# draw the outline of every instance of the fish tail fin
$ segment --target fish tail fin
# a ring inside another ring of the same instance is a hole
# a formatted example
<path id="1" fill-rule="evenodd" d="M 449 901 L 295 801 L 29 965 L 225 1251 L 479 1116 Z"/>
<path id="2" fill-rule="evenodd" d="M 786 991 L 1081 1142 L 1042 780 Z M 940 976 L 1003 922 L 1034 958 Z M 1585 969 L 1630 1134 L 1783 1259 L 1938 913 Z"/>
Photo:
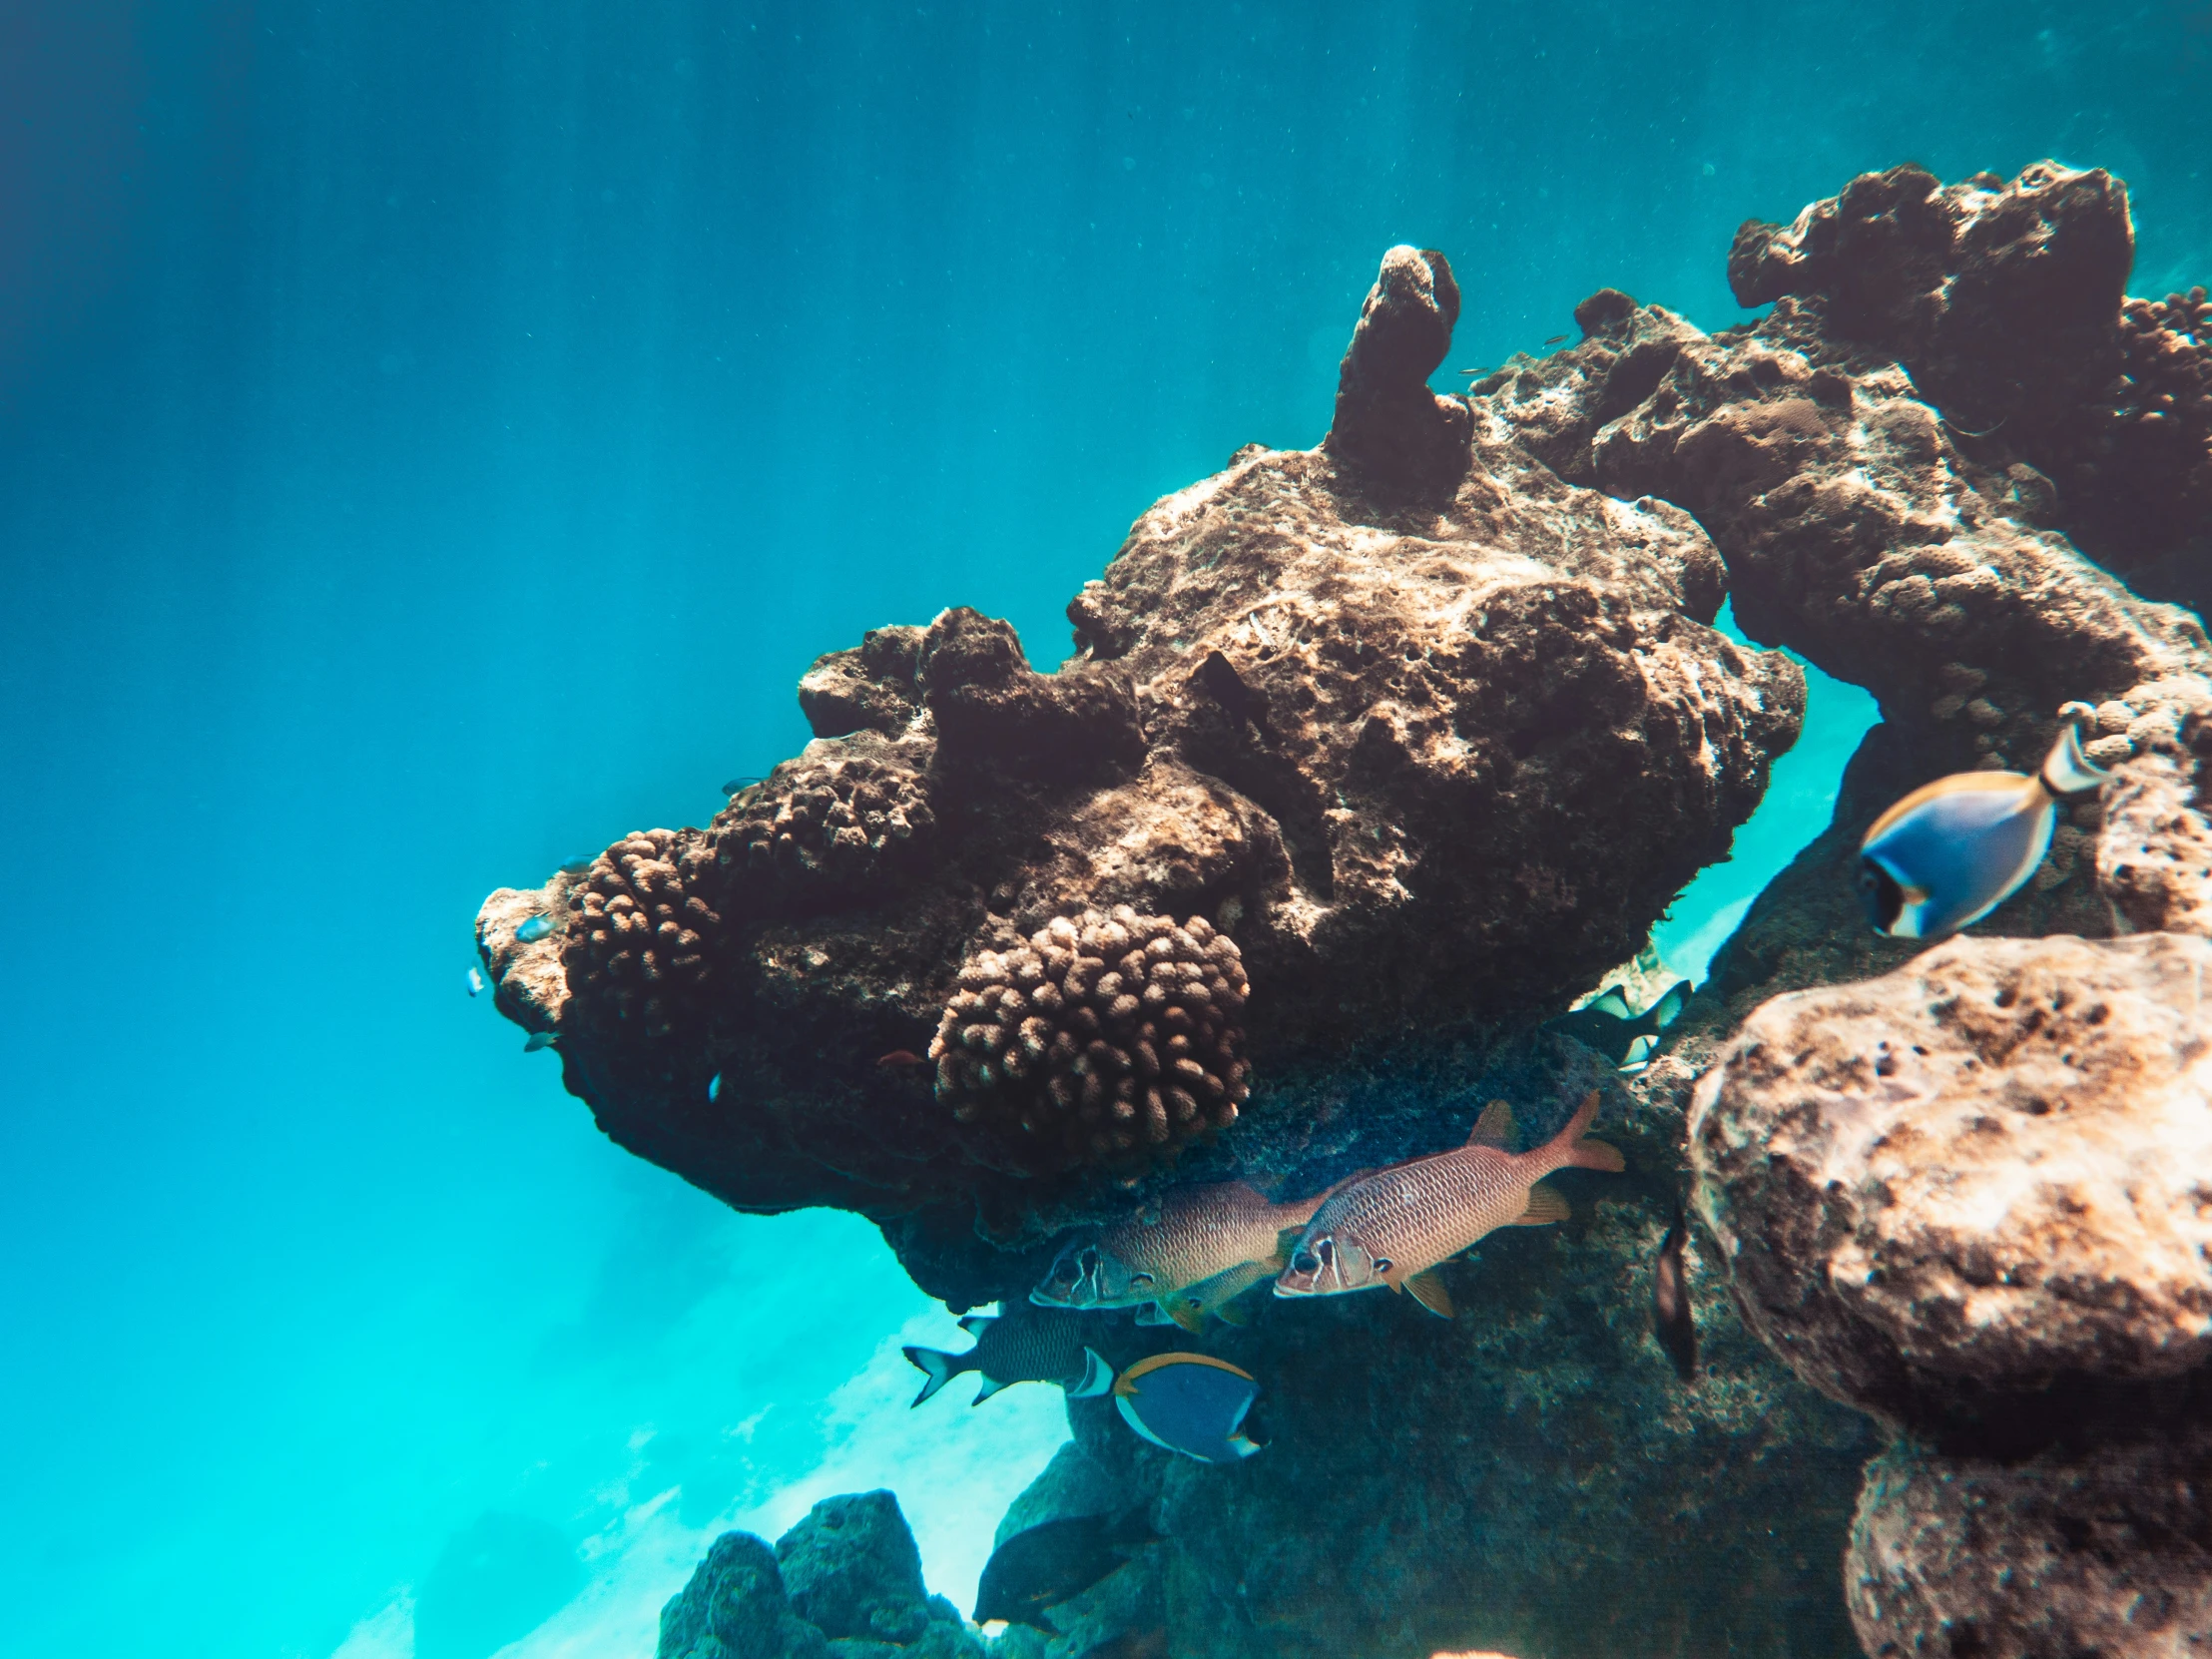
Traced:
<path id="1" fill-rule="evenodd" d="M 1099 1397 L 1109 1391 L 1115 1379 L 1115 1370 L 1093 1350 L 1088 1347 L 1084 1348 L 1085 1368 L 1080 1380 L 1065 1390 L 1069 1397 Z"/>
<path id="2" fill-rule="evenodd" d="M 2053 796 L 2062 797 L 2081 794 L 2094 790 L 2109 779 L 2110 773 L 2090 762 L 2081 748 L 2077 725 L 2067 720 L 2040 770 L 2039 781 L 2044 789 Z"/>
<path id="3" fill-rule="evenodd" d="M 910 1403 L 910 1407 L 919 1405 L 929 1399 L 963 1369 L 957 1363 L 959 1357 L 943 1352 L 915 1346 L 901 1348 L 905 1358 L 925 1374 L 925 1382 L 921 1389 Z"/>
<path id="4" fill-rule="evenodd" d="M 1617 1019 L 1627 1019 L 1631 1017 L 1632 1011 L 1621 988 L 1613 985 L 1584 1005 L 1584 1011 L 1601 1013 Z"/>
<path id="5" fill-rule="evenodd" d="M 1599 1102 L 1598 1091 L 1592 1090 L 1549 1147 L 1564 1155 L 1558 1160 L 1565 1165 L 1617 1173 L 1624 1170 L 1626 1164 L 1618 1150 L 1604 1143 L 1586 1141 L 1581 1138 L 1596 1116 Z"/>
<path id="6" fill-rule="evenodd" d="M 1574 1167 L 1590 1169 L 1612 1173 L 1622 1173 L 1625 1169 L 1625 1160 L 1618 1149 L 1606 1143 L 1582 1140 L 1576 1142 L 1570 1149 L 1568 1163 Z"/>

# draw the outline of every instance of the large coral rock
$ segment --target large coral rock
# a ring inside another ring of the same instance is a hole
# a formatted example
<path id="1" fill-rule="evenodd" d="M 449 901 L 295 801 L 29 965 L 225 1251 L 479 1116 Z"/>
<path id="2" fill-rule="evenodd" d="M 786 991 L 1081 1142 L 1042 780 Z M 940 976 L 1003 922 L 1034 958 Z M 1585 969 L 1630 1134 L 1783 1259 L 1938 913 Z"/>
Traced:
<path id="1" fill-rule="evenodd" d="M 1873 1659 L 1971 1654 L 2066 1659 L 2092 1654 L 2139 1659 L 2187 1659 L 2212 1648 L 2212 1439 L 2200 1423 L 2163 1438 L 2105 1447 L 2087 1459 L 2052 1452 L 2016 1463 L 1940 1459 L 1901 1444 L 1869 1464 L 1846 1565 L 1846 1590 L 1859 1637 Z"/>
<path id="2" fill-rule="evenodd" d="M 1122 1183 L 1182 1156 L 1188 1133 L 1129 1135 L 1090 1120 L 1080 1079 L 1051 1092 L 1052 1066 L 1010 1064 L 1018 1023 L 954 1022 L 975 1064 L 917 1068 L 879 1060 L 929 1049 L 967 972 L 1088 911 L 1206 921 L 1234 940 L 1250 979 L 1218 1058 L 1251 1069 L 1253 1097 L 1203 1053 L 1188 1056 L 1220 1092 L 1183 1112 L 1160 1052 L 1162 1103 L 1204 1141 L 1234 1117 L 1222 1161 L 1310 1181 L 1313 1131 L 1275 1086 L 1405 1040 L 1462 1053 L 1469 1069 L 1634 954 L 1676 890 L 1727 846 L 1801 723 L 1803 676 L 1783 655 L 1746 650 L 1710 627 L 1725 585 L 1713 543 L 1682 508 L 1565 483 L 1501 422 L 1427 390 L 1459 301 L 1440 254 L 1390 251 L 1345 358 L 1335 428 L 1314 451 L 1244 450 L 1224 472 L 1165 499 L 1139 520 L 1118 557 L 1069 605 L 1079 651 L 1057 674 L 1037 673 L 1007 625 L 963 607 L 821 659 L 801 684 L 819 739 L 700 830 L 641 831 L 585 871 L 486 901 L 478 938 L 509 1014 L 558 1038 L 566 1081 L 621 1143 L 748 1209 L 835 1203 L 884 1221 L 925 1283 L 956 1300 L 1020 1289 L 1022 1258 L 979 1267 L 975 1231 L 1012 1248 L 1127 1203 Z M 973 1072 L 987 1060 L 994 1111 L 976 1112 Z M 543 914 L 554 930 L 526 941 L 522 921 Z M 967 1235 L 949 1259 L 921 1244 Z"/>
<path id="3" fill-rule="evenodd" d="M 1761 1006 L 1701 1088 L 1689 1131 L 1701 1206 L 1728 1255 L 1737 1292 L 1756 1329 L 1814 1386 L 1894 1421 L 1979 1439 L 2031 1440 L 2084 1411 L 2083 1385 L 2177 1380 L 2212 1363 L 2212 1216 L 2204 1181 L 2212 1162 L 2212 1022 L 2204 1001 L 2212 941 L 2157 934 L 2109 941 L 1954 939 L 1875 982 L 1791 994 Z"/>

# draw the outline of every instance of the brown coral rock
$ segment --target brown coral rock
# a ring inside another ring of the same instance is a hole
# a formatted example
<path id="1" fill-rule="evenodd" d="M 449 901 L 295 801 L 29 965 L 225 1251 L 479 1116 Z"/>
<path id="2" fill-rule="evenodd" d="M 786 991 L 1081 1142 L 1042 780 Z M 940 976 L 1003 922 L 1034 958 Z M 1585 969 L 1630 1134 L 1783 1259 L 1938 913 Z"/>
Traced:
<path id="1" fill-rule="evenodd" d="M 1237 945 L 1200 916 L 1182 924 L 1121 905 L 1104 914 L 1094 910 L 1054 919 L 1014 950 L 979 952 L 964 963 L 931 1047 L 938 1094 L 961 1123 L 980 1123 L 1017 1170 L 1051 1172 L 1084 1162 L 1138 1164 L 1231 1125 L 1249 1094 L 1249 1067 L 1240 1057 L 1243 1011 L 1250 992 Z"/>
<path id="2" fill-rule="evenodd" d="M 2096 1654 L 2142 1659 L 2186 1659 L 2212 1645 L 2212 1434 L 2196 1425 L 2162 1439 L 2100 1449 L 2085 1458 L 2054 1451 L 2014 1464 L 1948 1459 L 1900 1444 L 1869 1463 L 1846 1564 L 1846 1591 L 1859 1640 L 1873 1658 L 1965 1653 L 2056 1659 Z"/>
<path id="3" fill-rule="evenodd" d="M 859 647 L 821 655 L 798 684 L 801 707 L 817 738 L 838 738 L 866 729 L 895 739 L 919 714 L 918 658 L 924 632 L 920 628 L 895 626 L 867 630 Z"/>
<path id="4" fill-rule="evenodd" d="M 2212 942 L 2158 933 L 2112 941 L 1955 939 L 1869 983 L 1793 994 L 1762 1005 L 1699 1088 L 1689 1127 L 1698 1202 L 1729 1257 L 1737 1293 L 1752 1324 L 1797 1372 L 1821 1390 L 1889 1419 L 1976 1443 L 2030 1444 L 2081 1422 L 2080 1386 L 2126 1389 L 2185 1377 L 2212 1363 L 2212 1215 L 2202 1173 L 2212 1162 L 2212 1024 L 2204 1001 Z"/>

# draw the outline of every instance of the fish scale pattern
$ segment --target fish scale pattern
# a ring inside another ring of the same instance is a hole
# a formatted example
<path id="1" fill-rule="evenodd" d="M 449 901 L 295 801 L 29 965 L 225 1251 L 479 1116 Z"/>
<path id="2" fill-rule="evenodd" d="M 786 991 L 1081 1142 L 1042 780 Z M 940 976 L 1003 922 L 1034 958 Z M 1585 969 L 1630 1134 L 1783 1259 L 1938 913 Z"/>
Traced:
<path id="1" fill-rule="evenodd" d="M 596 1035 L 659 1042 L 702 1022 L 723 916 L 707 897 L 716 877 L 716 858 L 705 835 L 695 830 L 634 831 L 599 854 L 581 880 L 568 889 L 562 957 L 573 1005 Z"/>
<path id="2" fill-rule="evenodd" d="M 938 1095 L 959 1123 L 977 1126 L 1022 1168 L 1050 1172 L 1090 1162 L 1140 1163 L 1230 1125 L 1249 1094 L 1241 1018 L 1250 990 L 1237 944 L 1199 916 L 1182 924 L 1124 906 L 1054 918 L 1021 948 L 977 951 L 964 962 L 930 1049 Z"/>

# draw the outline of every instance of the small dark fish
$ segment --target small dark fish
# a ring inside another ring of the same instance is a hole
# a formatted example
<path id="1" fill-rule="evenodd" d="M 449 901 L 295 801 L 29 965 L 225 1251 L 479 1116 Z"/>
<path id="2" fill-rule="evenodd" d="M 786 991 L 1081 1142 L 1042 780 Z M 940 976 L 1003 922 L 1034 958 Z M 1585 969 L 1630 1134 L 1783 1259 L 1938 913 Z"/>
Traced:
<path id="1" fill-rule="evenodd" d="M 1077 1659 L 1169 1659 L 1168 1630 L 1162 1625 L 1149 1628 L 1126 1630 L 1084 1651 Z"/>
<path id="2" fill-rule="evenodd" d="M 1935 939 L 1976 922 L 2019 889 L 2042 861 L 2052 838 L 2061 799 L 2098 789 L 2110 776 L 2083 755 L 2075 727 L 2068 723 L 2034 777 L 2005 771 L 1979 771 L 1942 778 L 1910 794 L 1877 819 L 1863 839 L 1857 887 L 1875 930 L 1893 937 Z"/>
<path id="3" fill-rule="evenodd" d="M 726 797 L 733 797 L 752 787 L 765 782 L 765 778 L 758 776 L 741 776 L 728 781 L 722 786 L 721 791 Z"/>
<path id="4" fill-rule="evenodd" d="M 529 944 L 544 938 L 555 930 L 556 924 L 551 916 L 541 913 L 532 916 L 518 926 L 514 936 L 518 943 Z"/>
<path id="5" fill-rule="evenodd" d="M 1697 1369 L 1697 1345 L 1692 1303 L 1687 1284 L 1685 1261 L 1687 1234 L 1685 1214 L 1678 1205 L 1671 1228 L 1661 1245 L 1653 1270 L 1653 1331 L 1684 1383 L 1694 1382 Z"/>
<path id="6" fill-rule="evenodd" d="M 478 968 L 472 965 L 467 971 L 466 981 L 468 994 L 472 999 L 481 994 L 486 987 L 486 982 Z"/>
<path id="7" fill-rule="evenodd" d="M 1656 1048 L 1658 1037 L 1678 1016 L 1690 993 L 1689 981 L 1681 979 L 1639 1013 L 1633 1013 L 1619 988 L 1611 988 L 1582 1008 L 1549 1021 L 1546 1028 L 1559 1031 L 1610 1059 L 1616 1067 L 1629 1068 L 1648 1058 Z"/>
<path id="8" fill-rule="evenodd" d="M 1209 652 L 1197 671 L 1196 679 L 1223 709 L 1235 718 L 1250 722 L 1262 737 L 1272 741 L 1274 736 L 1268 720 L 1268 706 L 1265 697 L 1251 688 L 1228 659 L 1218 650 Z"/>
<path id="9" fill-rule="evenodd" d="M 923 1057 L 904 1049 L 895 1049 L 881 1056 L 874 1062 L 878 1068 L 887 1069 L 908 1070 L 928 1064 Z"/>
<path id="10" fill-rule="evenodd" d="M 719 1071 L 711 1078 L 707 1088 L 707 1097 L 711 1104 L 718 1100 L 723 1087 L 723 1076 Z"/>
<path id="11" fill-rule="evenodd" d="M 588 855 L 566 860 L 558 866 L 559 873 L 578 875 L 589 872 L 597 860 L 595 855 Z"/>
<path id="12" fill-rule="evenodd" d="M 1245 1419 L 1261 1390 L 1252 1376 L 1224 1361 L 1190 1352 L 1152 1355 L 1131 1365 L 1111 1386 L 1116 1405 L 1129 1427 L 1151 1443 L 1209 1463 L 1233 1463 L 1263 1449 L 1245 1430 Z"/>
<path id="13" fill-rule="evenodd" d="M 524 1053 L 537 1052 L 555 1046 L 558 1040 L 557 1033 L 547 1032 L 537 1032 L 529 1036 L 524 1046 Z"/>
<path id="14" fill-rule="evenodd" d="M 1568 338 L 1568 334 L 1560 333 L 1549 337 L 1542 342 L 1545 347 L 1559 344 Z"/>
<path id="15" fill-rule="evenodd" d="M 1007 1386 L 1020 1382 L 1059 1382 L 1071 1396 L 1091 1397 L 1105 1393 L 1113 1382 L 1113 1370 L 1082 1342 L 1094 1327 L 1079 1317 L 1045 1311 L 1018 1304 L 1006 1316 L 967 1316 L 958 1323 L 976 1342 L 970 1350 L 958 1355 L 910 1345 L 902 1350 L 908 1361 L 924 1372 L 927 1380 L 910 1405 L 919 1406 L 955 1377 L 973 1371 L 982 1379 L 975 1405 Z"/>
<path id="16" fill-rule="evenodd" d="M 973 1618 L 977 1624 L 999 1621 L 1024 1624 L 1055 1637 L 1061 1633 L 1042 1619 L 1043 1611 L 1084 1592 L 1158 1538 L 1141 1503 L 1122 1513 L 1100 1513 L 1053 1520 L 1012 1535 L 993 1551 L 980 1576 Z"/>

